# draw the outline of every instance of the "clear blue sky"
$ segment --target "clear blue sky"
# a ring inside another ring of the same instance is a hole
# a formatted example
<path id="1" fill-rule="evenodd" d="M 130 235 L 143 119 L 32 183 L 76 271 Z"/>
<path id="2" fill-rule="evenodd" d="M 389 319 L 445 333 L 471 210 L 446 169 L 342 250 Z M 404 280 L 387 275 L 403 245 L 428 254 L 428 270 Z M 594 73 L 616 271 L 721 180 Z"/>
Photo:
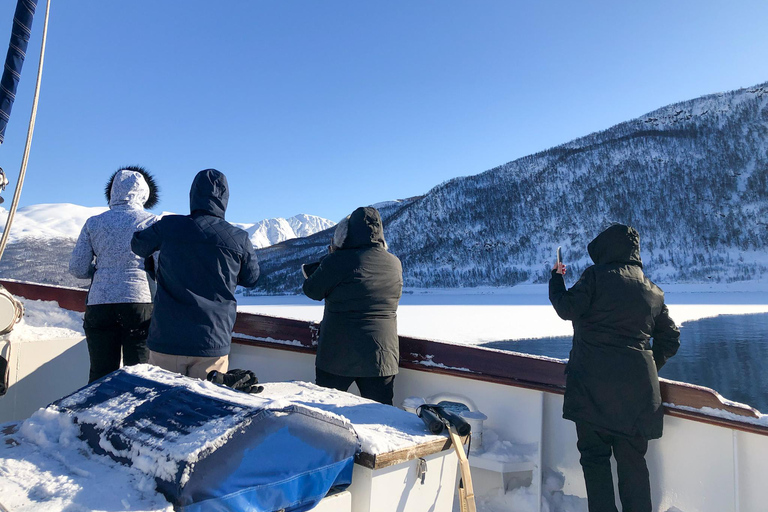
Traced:
<path id="1" fill-rule="evenodd" d="M 232 190 L 227 219 L 242 223 L 306 213 L 337 220 L 360 205 L 417 195 L 450 178 L 473 174 L 635 117 L 673 102 L 768 81 L 768 2 L 710 0 L 618 1 L 529 0 L 477 1 L 427 0 L 349 1 L 53 0 L 39 116 L 21 205 L 66 202 L 89 206 L 104 205 L 103 185 L 112 170 L 136 162 L 153 172 L 164 190 L 157 211 L 188 212 L 188 188 L 196 171 L 214 166 L 227 174 Z M 11 198 L 19 169 L 35 78 L 45 0 L 40 0 L 30 50 L 0 161 L 13 182 L 3 197 Z M 16 0 L 0 2 L 0 44 L 5 54 Z"/>

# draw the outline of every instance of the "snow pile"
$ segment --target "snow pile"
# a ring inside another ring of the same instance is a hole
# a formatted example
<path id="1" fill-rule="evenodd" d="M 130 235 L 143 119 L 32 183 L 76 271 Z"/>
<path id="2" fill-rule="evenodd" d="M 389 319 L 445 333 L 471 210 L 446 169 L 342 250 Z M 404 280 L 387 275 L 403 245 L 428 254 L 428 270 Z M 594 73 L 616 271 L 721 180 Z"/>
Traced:
<path id="1" fill-rule="evenodd" d="M 546 468 L 542 477 L 542 512 L 587 512 L 587 499 L 564 493 L 565 481 L 565 477 L 561 472 Z"/>
<path id="2" fill-rule="evenodd" d="M 496 494 L 476 495 L 476 503 L 478 512 L 506 512 L 510 511 L 521 512 L 538 512 L 537 503 L 538 497 L 531 487 L 522 487 L 513 489 L 503 494 Z M 541 512 L 555 512 L 548 507 L 546 501 L 542 501 Z"/>
<path id="3" fill-rule="evenodd" d="M 59 338 L 68 338 L 73 337 L 80 338 L 84 336 L 83 325 L 83 314 L 60 308 L 58 304 L 54 301 L 29 300 L 21 297 L 16 297 L 24 306 L 24 315 L 20 323 L 16 325 L 12 331 L 3 337 L 13 343 L 30 342 Z"/>
<path id="4" fill-rule="evenodd" d="M 501 462 L 526 462 L 533 459 L 538 451 L 538 447 L 537 443 L 514 443 L 508 440 L 501 439 L 496 431 L 490 429 L 484 429 L 482 433 L 483 435 L 483 442 L 482 451 L 471 454 L 475 456 L 480 456 L 484 458 Z"/>
<path id="5" fill-rule="evenodd" d="M 541 512 L 588 512 L 587 499 L 564 493 L 565 479 L 564 474 L 550 469 L 545 469 L 542 480 Z M 492 493 L 476 496 L 478 512 L 538 512 L 537 497 L 531 485 L 530 486 L 511 489 L 504 493 Z"/>
<path id="6" fill-rule="evenodd" d="M 282 397 L 286 400 L 309 407 L 313 409 L 345 418 L 352 424 L 359 437 L 363 452 L 376 455 L 407 448 L 445 438 L 428 434 L 422 420 L 415 415 L 397 408 L 383 405 L 354 395 L 304 382 L 289 382 L 285 383 L 266 383 L 263 394 L 272 397 Z"/>
<path id="7" fill-rule="evenodd" d="M 758 417 L 754 418 L 737 414 L 720 409 L 716 409 L 709 407 L 694 408 L 689 406 L 685 406 L 668 403 L 664 403 L 665 406 L 675 409 L 704 414 L 710 416 L 761 426 L 768 427 L 768 414 L 763 414 L 758 412 Z M 732 405 L 743 407 L 743 404 L 726 400 L 726 402 Z"/>
<path id="8" fill-rule="evenodd" d="M 154 480 L 137 470 L 123 466 L 106 457 L 93 455 L 86 443 L 78 439 L 79 427 L 61 415 L 41 410 L 23 424 L 6 424 L 0 431 L 0 502 L 6 509 L 21 512 L 37 512 L 131 510 L 136 511 L 173 511 L 171 507 L 162 495 L 156 492 Z"/>

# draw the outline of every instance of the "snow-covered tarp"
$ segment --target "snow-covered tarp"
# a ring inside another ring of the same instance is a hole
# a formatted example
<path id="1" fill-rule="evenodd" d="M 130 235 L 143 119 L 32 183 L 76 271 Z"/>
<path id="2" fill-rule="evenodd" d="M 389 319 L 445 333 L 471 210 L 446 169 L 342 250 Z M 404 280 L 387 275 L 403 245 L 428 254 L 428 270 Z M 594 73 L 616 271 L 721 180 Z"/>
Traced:
<path id="1" fill-rule="evenodd" d="M 77 425 L 79 438 L 87 443 L 94 454 L 107 456 L 154 478 L 158 489 L 179 511 L 203 511 L 210 507 L 237 510 L 278 510 L 303 511 L 314 507 L 332 488 L 351 484 L 352 468 L 359 444 L 352 425 L 344 418 L 285 401 L 258 399 L 146 365 L 117 371 L 56 402 L 39 412 L 38 416 L 58 416 L 57 422 Z M 34 417 L 21 428 L 34 435 L 37 421 Z"/>
<path id="2" fill-rule="evenodd" d="M 411 447 L 440 438 L 427 433 L 421 420 L 413 414 L 349 394 L 301 382 L 265 383 L 263 393 L 252 396 L 204 381 L 186 378 L 148 365 L 129 366 L 39 411 L 25 422 L 0 425 L 0 504 L 11 510 L 46 512 L 56 510 L 114 510 L 114 506 L 127 510 L 170 510 L 166 497 L 173 503 L 196 491 L 196 496 L 229 495 L 234 474 L 256 465 L 273 474 L 287 471 L 292 463 L 312 464 L 313 447 L 328 451 L 329 440 L 348 434 L 354 441 L 354 448 L 375 454 Z M 291 438 L 275 439 L 276 426 L 280 420 L 290 423 Z M 305 493 L 312 489 L 300 484 Z M 313 494 L 322 497 L 324 489 Z M 351 461 L 347 473 L 351 477 Z"/>

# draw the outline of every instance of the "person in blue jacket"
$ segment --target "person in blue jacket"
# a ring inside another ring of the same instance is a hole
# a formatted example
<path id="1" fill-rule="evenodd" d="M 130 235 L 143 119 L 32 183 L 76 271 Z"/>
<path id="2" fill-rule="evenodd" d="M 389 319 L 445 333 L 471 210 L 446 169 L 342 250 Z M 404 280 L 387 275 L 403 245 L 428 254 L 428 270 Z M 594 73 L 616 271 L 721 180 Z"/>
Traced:
<path id="1" fill-rule="evenodd" d="M 149 363 L 187 376 L 204 379 L 212 369 L 224 373 L 228 370 L 231 336 L 236 317 L 235 289 L 239 285 L 248 288 L 256 286 L 259 275 L 259 266 L 247 233 L 227 222 L 224 217 L 230 195 L 226 176 L 216 169 L 206 169 L 196 174 L 190 192 L 190 216 L 173 215 L 165 216 L 149 228 L 134 234 L 131 245 L 133 251 L 143 258 L 159 251 L 156 271 L 157 289 L 147 342 L 150 351 Z"/>

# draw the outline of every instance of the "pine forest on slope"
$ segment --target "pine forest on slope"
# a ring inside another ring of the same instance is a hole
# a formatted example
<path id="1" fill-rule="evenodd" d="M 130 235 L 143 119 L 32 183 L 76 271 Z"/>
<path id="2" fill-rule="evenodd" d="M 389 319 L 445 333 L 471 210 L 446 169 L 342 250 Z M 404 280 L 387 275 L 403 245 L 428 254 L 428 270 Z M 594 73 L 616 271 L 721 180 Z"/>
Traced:
<path id="1" fill-rule="evenodd" d="M 456 178 L 437 186 L 423 196 L 382 206 L 386 237 L 391 251 L 403 261 L 405 287 L 448 287 L 509 286 L 526 282 L 546 282 L 557 245 L 563 247 L 572 279 L 591 263 L 585 249 L 590 240 L 613 221 L 632 225 L 640 231 L 642 256 L 647 274 L 657 282 L 723 282 L 758 279 L 768 270 L 766 223 L 768 219 L 768 83 L 731 92 L 716 94 L 664 107 L 641 117 L 539 153 L 519 159 L 474 176 Z M 300 291 L 302 279 L 300 264 L 317 260 L 325 251 L 331 230 L 258 250 L 264 277 L 256 292 L 280 293 Z"/>
<path id="2" fill-rule="evenodd" d="M 664 107 L 641 117 L 545 151 L 519 159 L 474 176 L 456 178 L 439 185 L 423 196 L 379 205 L 391 251 L 403 261 L 405 287 L 441 287 L 512 286 L 523 282 L 546 282 L 556 246 L 563 246 L 572 279 L 591 263 L 585 249 L 589 241 L 612 222 L 628 223 L 640 231 L 642 255 L 647 274 L 657 282 L 725 282 L 761 278 L 768 269 L 766 224 L 768 220 L 768 83 L 731 92 L 716 94 Z M 0 267 L 2 277 L 73 286 L 88 286 L 68 275 L 67 266 L 74 240 L 46 232 L 37 237 L 34 225 L 29 236 L 18 237 L 8 248 Z M 331 222 L 321 219 L 311 228 L 323 230 L 304 238 L 294 238 L 257 250 L 263 274 L 255 293 L 296 293 L 302 284 L 301 264 L 317 260 L 325 253 L 332 231 Z M 277 242 L 290 231 L 302 237 L 301 227 L 291 225 L 291 219 L 273 219 L 255 224 L 240 224 L 254 237 L 279 238 L 255 245 Z M 77 209 L 84 223 L 87 208 L 65 205 Z M 59 222 L 45 229 L 62 229 Z M 27 208 L 43 210 L 47 204 Z"/>

